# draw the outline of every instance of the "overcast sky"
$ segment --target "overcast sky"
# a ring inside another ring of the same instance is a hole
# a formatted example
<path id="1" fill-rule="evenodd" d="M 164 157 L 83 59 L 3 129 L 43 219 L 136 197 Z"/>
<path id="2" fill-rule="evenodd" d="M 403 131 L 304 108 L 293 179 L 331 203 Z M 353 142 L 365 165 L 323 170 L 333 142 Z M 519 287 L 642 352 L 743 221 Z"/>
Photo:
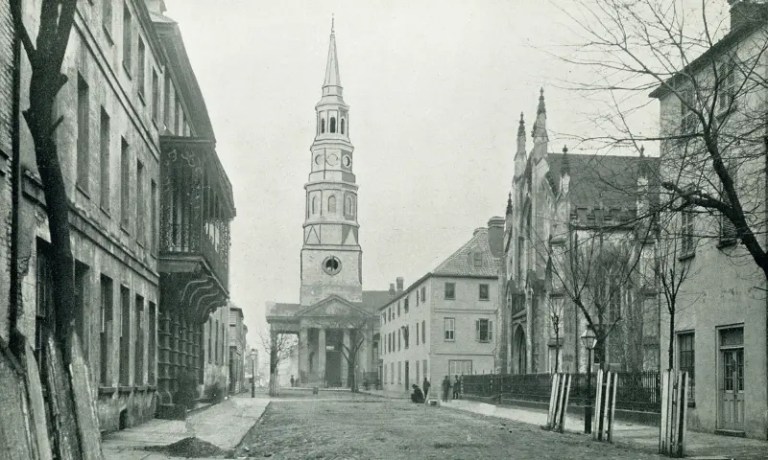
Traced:
<path id="1" fill-rule="evenodd" d="M 250 331 L 263 330 L 265 301 L 299 302 L 299 261 L 304 213 L 304 186 L 310 169 L 310 148 L 315 132 L 315 105 L 320 98 L 328 48 L 331 14 L 335 14 L 339 65 L 345 100 L 350 106 L 351 140 L 355 147 L 364 290 L 387 289 L 397 276 L 404 276 L 407 286 L 457 249 L 494 215 L 503 215 L 510 185 L 519 114 L 524 111 L 529 135 L 541 86 L 545 88 L 552 152 L 563 149 L 558 133 L 575 133 L 585 125 L 585 100 L 576 92 L 566 90 L 564 82 L 584 76 L 585 68 L 575 68 L 552 56 L 569 52 L 560 45 L 572 42 L 575 34 L 572 21 L 549 1 L 386 0 L 309 2 L 248 0 L 166 0 L 168 16 L 178 21 L 216 132 L 217 150 L 232 183 L 238 215 L 233 222 L 230 280 L 231 299 L 243 309 Z M 657 115 L 653 106 L 648 115 L 650 130 Z M 257 343 L 257 335 L 250 333 L 250 344 Z"/>

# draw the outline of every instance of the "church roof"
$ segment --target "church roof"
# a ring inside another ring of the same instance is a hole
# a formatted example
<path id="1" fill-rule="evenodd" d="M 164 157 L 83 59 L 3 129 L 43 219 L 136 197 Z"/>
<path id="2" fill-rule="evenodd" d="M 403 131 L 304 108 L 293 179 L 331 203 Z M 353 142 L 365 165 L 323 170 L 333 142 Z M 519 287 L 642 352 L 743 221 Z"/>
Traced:
<path id="1" fill-rule="evenodd" d="M 556 179 L 550 181 L 559 188 L 559 178 L 564 168 L 568 168 L 570 177 L 569 192 L 572 209 L 593 209 L 601 206 L 607 210 L 616 209 L 635 210 L 639 196 L 638 179 L 642 174 L 648 178 L 651 190 L 646 191 L 651 192 L 658 187 L 654 183 L 659 165 L 659 158 L 653 157 L 551 153 L 547 153 L 547 159 L 551 177 Z M 656 200 L 656 193 L 650 193 L 651 200 Z"/>
<path id="2" fill-rule="evenodd" d="M 336 48 L 335 33 L 333 26 L 332 26 L 327 62 L 325 77 L 323 86 L 341 86 L 340 79 L 338 61 Z"/>
<path id="3" fill-rule="evenodd" d="M 351 302 L 351 304 L 371 313 L 377 312 L 380 307 L 386 304 L 393 298 L 388 291 L 384 290 L 378 291 L 376 290 L 362 291 L 362 302 Z M 297 315 L 300 312 L 315 305 L 325 302 L 327 298 L 307 307 L 297 303 L 278 303 L 268 302 L 266 316 L 275 316 L 288 317 Z"/>
<path id="4" fill-rule="evenodd" d="M 489 241 L 487 228 L 478 228 L 474 233 L 472 238 L 460 248 L 436 267 L 432 272 L 432 275 L 439 276 L 497 276 L 499 268 L 499 260 L 492 254 Z"/>

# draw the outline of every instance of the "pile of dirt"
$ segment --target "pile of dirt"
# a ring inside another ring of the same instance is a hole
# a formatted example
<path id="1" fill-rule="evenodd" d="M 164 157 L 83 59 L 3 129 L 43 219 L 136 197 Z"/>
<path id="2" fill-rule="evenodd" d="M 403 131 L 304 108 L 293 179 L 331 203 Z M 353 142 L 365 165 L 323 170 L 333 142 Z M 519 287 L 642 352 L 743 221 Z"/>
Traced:
<path id="1" fill-rule="evenodd" d="M 194 458 L 219 457 L 226 458 L 230 458 L 233 452 L 222 449 L 210 443 L 195 437 L 188 437 L 166 446 L 160 446 L 148 447 L 147 450 L 158 451 L 173 457 Z"/>

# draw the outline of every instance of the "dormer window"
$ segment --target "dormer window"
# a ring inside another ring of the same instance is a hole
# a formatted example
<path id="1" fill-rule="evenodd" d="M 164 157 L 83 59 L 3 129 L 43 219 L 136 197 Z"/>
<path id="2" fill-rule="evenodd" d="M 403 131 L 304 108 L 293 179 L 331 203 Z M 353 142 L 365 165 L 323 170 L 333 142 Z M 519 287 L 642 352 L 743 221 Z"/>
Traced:
<path id="1" fill-rule="evenodd" d="M 331 133 L 335 133 L 336 131 L 336 119 L 335 117 L 331 117 L 330 120 L 330 131 Z"/>

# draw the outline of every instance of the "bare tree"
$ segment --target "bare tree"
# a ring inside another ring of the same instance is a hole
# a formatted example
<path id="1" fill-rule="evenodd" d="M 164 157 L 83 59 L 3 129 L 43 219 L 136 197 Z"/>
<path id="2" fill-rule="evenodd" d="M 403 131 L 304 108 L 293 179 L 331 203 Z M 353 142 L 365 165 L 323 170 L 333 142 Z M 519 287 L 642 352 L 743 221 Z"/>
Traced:
<path id="1" fill-rule="evenodd" d="M 269 396 L 276 396 L 278 393 L 278 382 L 277 384 L 279 364 L 289 358 L 297 346 L 297 341 L 295 336 L 289 334 L 277 333 L 272 332 L 268 337 L 260 335 L 262 346 L 269 358 L 269 370 L 270 374 L 269 387 Z"/>
<path id="2" fill-rule="evenodd" d="M 564 304 L 561 297 L 554 297 L 550 296 L 547 301 L 549 320 L 555 340 L 555 361 L 553 373 L 559 372 L 560 368 L 560 350 L 562 349 L 561 342 L 561 328 L 563 324 Z"/>
<path id="3" fill-rule="evenodd" d="M 765 5 L 754 2 L 740 2 L 732 8 L 730 34 L 720 11 L 713 12 L 709 1 L 694 2 L 651 0 L 580 0 L 563 10 L 574 19 L 573 23 L 583 38 L 576 52 L 562 58 L 567 61 L 590 67 L 589 81 L 578 84 L 578 88 L 592 94 L 605 94 L 609 109 L 597 119 L 603 132 L 595 136 L 579 138 L 583 141 L 636 147 L 643 141 L 661 142 L 662 174 L 659 181 L 666 195 L 662 203 L 669 207 L 680 200 L 712 215 L 711 233 L 700 237 L 717 239 L 723 245 L 740 243 L 768 279 L 768 251 L 760 236 L 766 229 L 765 197 L 755 192 L 765 184 L 766 152 L 766 122 L 764 61 L 768 45 Z M 662 101 L 661 128 L 659 135 L 644 135 L 634 116 L 651 104 L 647 96 L 652 91 L 651 96 Z"/>
<path id="4" fill-rule="evenodd" d="M 352 392 L 359 392 L 359 385 L 357 377 L 360 359 L 360 354 L 366 339 L 366 334 L 371 330 L 371 325 L 372 317 L 362 313 L 358 315 L 350 315 L 338 319 L 333 327 L 343 330 L 348 331 L 349 337 L 348 343 L 342 339 L 341 349 L 341 353 L 347 364 L 347 382 L 348 386 Z M 404 338 L 406 345 L 408 342 L 408 329 L 403 327 Z"/>

